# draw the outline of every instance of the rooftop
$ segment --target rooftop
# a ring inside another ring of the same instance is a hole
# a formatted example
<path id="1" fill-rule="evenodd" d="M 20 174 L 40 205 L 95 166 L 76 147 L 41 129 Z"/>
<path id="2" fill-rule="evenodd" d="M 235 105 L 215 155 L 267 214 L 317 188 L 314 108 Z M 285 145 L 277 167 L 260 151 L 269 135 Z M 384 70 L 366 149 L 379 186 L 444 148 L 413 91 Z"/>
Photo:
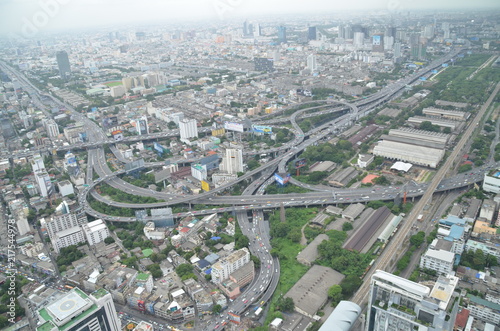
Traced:
<path id="1" fill-rule="evenodd" d="M 483 306 L 496 311 L 500 311 L 500 304 L 494 303 L 486 300 L 479 297 L 468 294 L 467 296 L 470 300 L 472 302 L 477 304 L 481 306 Z"/>
<path id="2" fill-rule="evenodd" d="M 137 281 L 147 281 L 150 275 L 151 274 L 143 273 L 139 273 L 136 278 Z"/>
<path id="3" fill-rule="evenodd" d="M 109 292 L 102 288 L 100 289 L 99 289 L 93 292 L 92 295 L 94 297 L 97 299 L 99 299 L 103 297 L 109 293 Z"/>
<path id="4" fill-rule="evenodd" d="M 77 288 L 75 288 L 46 307 L 39 310 L 39 314 L 45 322 L 36 329 L 38 330 L 45 331 L 50 330 L 55 327 L 59 330 L 66 330 L 94 312 L 99 307 L 91 302 L 87 295 Z"/>

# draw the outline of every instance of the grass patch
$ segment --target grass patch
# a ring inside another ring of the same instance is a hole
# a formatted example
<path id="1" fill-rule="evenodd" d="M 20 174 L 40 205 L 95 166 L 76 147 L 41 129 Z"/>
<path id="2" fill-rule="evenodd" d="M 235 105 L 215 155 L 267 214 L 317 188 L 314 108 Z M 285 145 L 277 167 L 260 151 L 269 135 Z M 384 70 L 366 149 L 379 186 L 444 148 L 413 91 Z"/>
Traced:
<path id="1" fill-rule="evenodd" d="M 270 216 L 270 222 L 271 232 L 273 236 L 271 252 L 273 256 L 278 256 L 280 260 L 280 280 L 277 288 L 270 302 L 270 309 L 266 319 L 265 326 L 269 323 L 276 317 L 280 316 L 281 312 L 275 310 L 278 299 L 291 289 L 307 271 L 310 268 L 301 264 L 296 260 L 297 254 L 305 247 L 299 244 L 300 236 L 298 242 L 294 233 L 299 232 L 303 226 L 316 216 L 317 212 L 317 208 L 288 208 L 286 211 L 286 223 L 280 222 L 280 215 L 279 211 L 274 213 Z"/>
<path id="2" fill-rule="evenodd" d="M 103 85 L 105 85 L 109 87 L 111 87 L 123 85 L 121 81 L 117 81 L 113 82 L 108 82 Z"/>

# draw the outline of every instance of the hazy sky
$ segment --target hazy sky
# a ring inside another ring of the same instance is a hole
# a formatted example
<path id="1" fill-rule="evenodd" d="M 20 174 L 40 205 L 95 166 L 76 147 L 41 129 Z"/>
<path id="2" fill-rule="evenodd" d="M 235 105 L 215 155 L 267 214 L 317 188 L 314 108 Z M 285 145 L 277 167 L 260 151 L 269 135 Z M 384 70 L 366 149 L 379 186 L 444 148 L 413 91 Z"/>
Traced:
<path id="1" fill-rule="evenodd" d="M 222 20 L 240 17 L 249 17 L 258 14 L 310 13 L 316 12 L 324 14 L 341 10 L 350 10 L 371 9 L 381 12 L 385 11 L 421 9 L 460 9 L 473 7 L 479 9 L 495 8 L 500 9 L 500 0 L 494 0 L 377 0 L 229 0 L 0 0 L 0 33 L 13 33 L 26 36 L 55 29 L 79 28 L 95 25 L 122 23 L 129 23 L 164 20 L 166 22 L 179 19 L 199 19 Z"/>

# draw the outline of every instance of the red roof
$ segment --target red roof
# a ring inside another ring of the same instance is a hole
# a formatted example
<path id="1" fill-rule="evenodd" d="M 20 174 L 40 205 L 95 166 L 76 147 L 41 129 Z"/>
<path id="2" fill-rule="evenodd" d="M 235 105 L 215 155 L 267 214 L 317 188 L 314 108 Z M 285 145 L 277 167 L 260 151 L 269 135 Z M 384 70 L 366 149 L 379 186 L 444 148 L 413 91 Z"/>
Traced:
<path id="1" fill-rule="evenodd" d="M 469 317 L 470 311 L 467 309 L 463 309 L 457 314 L 455 322 L 455 327 L 465 328 L 466 324 Z"/>
<path id="2" fill-rule="evenodd" d="M 372 183 L 373 185 L 373 180 L 379 177 L 380 177 L 380 176 L 372 174 L 370 174 L 368 175 L 361 180 L 362 184 Z"/>
<path id="3" fill-rule="evenodd" d="M 184 227 L 179 231 L 185 233 L 186 233 L 190 231 L 190 228 L 188 227 Z"/>

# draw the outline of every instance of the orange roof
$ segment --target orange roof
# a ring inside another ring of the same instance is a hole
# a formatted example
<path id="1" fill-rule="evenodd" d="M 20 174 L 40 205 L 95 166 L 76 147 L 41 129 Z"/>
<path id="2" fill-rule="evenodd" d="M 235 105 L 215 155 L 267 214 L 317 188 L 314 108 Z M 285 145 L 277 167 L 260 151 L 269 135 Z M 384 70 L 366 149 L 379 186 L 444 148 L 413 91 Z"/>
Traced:
<path id="1" fill-rule="evenodd" d="M 466 309 L 462 309 L 462 311 L 457 314 L 455 322 L 455 326 L 462 328 L 465 328 L 469 315 L 470 311 Z"/>
<path id="2" fill-rule="evenodd" d="M 380 176 L 372 174 L 370 174 L 368 175 L 361 180 L 362 184 L 372 183 L 373 185 L 373 180 L 376 178 L 380 177 Z"/>

